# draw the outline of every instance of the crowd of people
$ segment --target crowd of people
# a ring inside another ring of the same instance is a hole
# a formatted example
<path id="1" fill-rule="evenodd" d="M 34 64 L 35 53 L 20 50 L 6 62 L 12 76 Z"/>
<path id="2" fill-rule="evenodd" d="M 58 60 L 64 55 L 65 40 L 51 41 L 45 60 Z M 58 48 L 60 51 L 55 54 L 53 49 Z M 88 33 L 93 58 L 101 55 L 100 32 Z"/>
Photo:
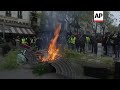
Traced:
<path id="1" fill-rule="evenodd" d="M 67 36 L 67 40 L 68 48 L 74 50 L 75 50 L 81 53 L 82 52 L 84 53 L 88 51 L 89 50 L 91 50 L 91 53 L 97 54 L 98 50 L 98 43 L 101 43 L 103 48 L 102 47 L 102 51 L 103 55 L 111 56 L 112 58 L 112 54 L 113 56 L 114 54 L 117 59 L 119 57 L 120 49 L 120 34 L 119 32 L 116 32 L 112 33 L 106 33 L 103 35 L 96 35 L 92 36 L 94 35 L 77 34 L 68 33 Z"/>
<path id="2" fill-rule="evenodd" d="M 88 51 L 91 51 L 91 53 L 97 54 L 98 50 L 98 43 L 101 43 L 103 48 L 102 49 L 102 53 L 105 55 L 111 56 L 115 55 L 116 58 L 118 58 L 120 53 L 120 34 L 119 32 L 115 32 L 113 33 L 106 33 L 103 35 L 87 35 L 78 33 L 78 34 L 69 33 L 68 32 L 66 36 L 68 48 L 74 50 L 75 50 L 80 53 L 82 52 L 85 53 Z M 21 37 L 17 36 L 16 38 L 12 38 L 12 40 L 10 37 L 10 40 L 2 40 L 4 39 L 0 38 L 0 43 L 4 45 L 1 46 L 2 48 L 3 55 L 9 51 L 10 50 L 11 50 L 9 43 L 9 42 L 11 43 L 13 47 L 17 48 L 24 47 L 36 47 L 38 51 L 39 50 L 42 49 L 44 45 L 43 44 L 43 43 L 45 40 L 39 37 L 32 36 L 30 37 L 31 36 L 24 37 L 26 36 Z"/>
<path id="3" fill-rule="evenodd" d="M 41 38 L 33 36 L 29 37 L 31 36 L 21 36 L 23 37 L 18 36 L 17 37 L 2 39 L 4 38 L 0 37 L 0 46 L 2 49 L 2 55 L 4 56 L 6 54 L 12 49 L 14 50 L 16 48 L 27 48 L 34 47 L 38 50 L 41 49 L 41 44 L 42 46 L 41 42 Z"/>

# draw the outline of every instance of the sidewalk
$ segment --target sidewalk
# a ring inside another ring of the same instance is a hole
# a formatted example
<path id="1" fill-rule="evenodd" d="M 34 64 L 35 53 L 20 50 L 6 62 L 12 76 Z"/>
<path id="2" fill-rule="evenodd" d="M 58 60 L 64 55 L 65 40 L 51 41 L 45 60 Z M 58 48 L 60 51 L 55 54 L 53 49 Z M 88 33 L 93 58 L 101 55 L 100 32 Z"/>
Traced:
<path id="1" fill-rule="evenodd" d="M 39 79 L 40 78 L 32 73 L 32 69 L 29 69 L 29 68 L 23 68 L 27 66 L 23 66 L 22 68 L 19 69 L 16 69 L 16 70 L 11 70 L 11 71 L 0 71 L 0 79 Z M 28 66 L 27 67 L 28 67 Z"/>

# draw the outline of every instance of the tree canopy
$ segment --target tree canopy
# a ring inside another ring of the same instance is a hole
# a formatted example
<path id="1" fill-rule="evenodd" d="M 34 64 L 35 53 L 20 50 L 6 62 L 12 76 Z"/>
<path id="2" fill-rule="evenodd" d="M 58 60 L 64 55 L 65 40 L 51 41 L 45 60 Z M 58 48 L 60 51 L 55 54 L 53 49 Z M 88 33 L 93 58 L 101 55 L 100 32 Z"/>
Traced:
<path id="1" fill-rule="evenodd" d="M 80 29 L 82 27 L 87 27 L 92 29 L 93 27 L 93 18 L 94 12 L 93 11 L 54 11 L 55 12 L 56 12 L 57 18 L 57 20 L 64 22 L 67 22 L 69 28 L 69 26 L 70 26 L 74 28 Z M 112 13 L 111 15 L 109 11 L 104 11 L 104 22 L 96 23 L 98 24 L 102 27 L 106 27 L 104 26 L 110 27 L 114 27 L 112 24 L 114 20 Z M 46 11 L 42 11 L 41 16 L 40 14 L 41 21 L 41 23 L 40 26 L 42 30 L 42 25 L 43 27 L 47 18 L 47 16 L 45 14 Z M 54 12 L 52 11 L 50 11 L 50 12 Z"/>

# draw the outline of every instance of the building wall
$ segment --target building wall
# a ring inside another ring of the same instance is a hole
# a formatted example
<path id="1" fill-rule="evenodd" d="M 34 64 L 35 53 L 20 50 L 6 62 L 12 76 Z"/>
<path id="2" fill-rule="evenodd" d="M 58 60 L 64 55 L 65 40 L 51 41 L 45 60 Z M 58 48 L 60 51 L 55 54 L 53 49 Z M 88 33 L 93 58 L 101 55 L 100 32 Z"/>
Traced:
<path id="1" fill-rule="evenodd" d="M 23 11 L 23 19 L 27 21 L 28 22 L 30 22 L 30 11 Z"/>
<path id="2" fill-rule="evenodd" d="M 0 11 L 0 16 L 5 16 L 5 11 Z"/>
<path id="3" fill-rule="evenodd" d="M 22 11 L 22 14 L 23 18 L 22 19 L 18 19 L 18 11 L 11 11 L 11 17 L 13 17 L 19 20 L 22 20 L 26 22 L 30 22 L 30 16 L 29 18 L 30 14 L 30 11 Z M 0 15 L 3 16 L 5 16 L 6 11 L 0 11 Z"/>
<path id="4" fill-rule="evenodd" d="M 11 13 L 12 16 L 10 17 L 14 17 L 17 18 L 17 13 L 19 12 L 15 11 L 11 11 L 12 15 Z"/>

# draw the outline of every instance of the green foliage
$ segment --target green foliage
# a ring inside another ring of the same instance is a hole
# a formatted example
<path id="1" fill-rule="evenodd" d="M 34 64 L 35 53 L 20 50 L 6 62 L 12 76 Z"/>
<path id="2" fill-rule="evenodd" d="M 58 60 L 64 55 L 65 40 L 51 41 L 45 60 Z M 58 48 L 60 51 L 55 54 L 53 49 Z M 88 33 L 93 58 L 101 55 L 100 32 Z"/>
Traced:
<path id="1" fill-rule="evenodd" d="M 17 59 L 17 56 L 18 50 L 14 50 L 16 51 L 12 51 L 8 52 L 8 53 L 0 64 L 0 69 L 3 70 L 10 70 L 18 68 L 16 57 Z"/>
<path id="2" fill-rule="evenodd" d="M 105 56 L 107 57 L 101 57 L 100 61 L 101 59 L 101 63 L 108 64 L 106 65 L 111 65 L 112 66 L 114 62 L 113 59 L 114 58 L 109 57 Z"/>
<path id="3" fill-rule="evenodd" d="M 70 50 L 66 48 L 65 48 L 63 52 L 61 53 L 64 58 L 72 62 L 76 61 L 84 65 L 89 65 L 96 66 L 100 67 L 98 66 L 102 67 L 101 66 L 109 68 L 113 67 L 113 65 L 114 63 L 112 58 L 110 57 L 104 56 L 106 57 L 100 56 L 102 57 L 98 57 L 95 55 L 93 55 L 81 53 L 75 52 L 77 51 Z"/>
<path id="4" fill-rule="evenodd" d="M 66 48 L 63 49 L 65 50 L 61 52 L 62 57 L 63 57 L 70 60 L 72 59 L 77 60 L 81 60 L 84 56 L 85 58 L 87 54 L 79 53 L 73 50 L 70 50 Z"/>
<path id="5" fill-rule="evenodd" d="M 35 67 L 34 65 L 33 72 L 34 74 L 41 75 L 45 73 L 48 73 L 48 67 L 43 63 L 39 62 Z"/>

